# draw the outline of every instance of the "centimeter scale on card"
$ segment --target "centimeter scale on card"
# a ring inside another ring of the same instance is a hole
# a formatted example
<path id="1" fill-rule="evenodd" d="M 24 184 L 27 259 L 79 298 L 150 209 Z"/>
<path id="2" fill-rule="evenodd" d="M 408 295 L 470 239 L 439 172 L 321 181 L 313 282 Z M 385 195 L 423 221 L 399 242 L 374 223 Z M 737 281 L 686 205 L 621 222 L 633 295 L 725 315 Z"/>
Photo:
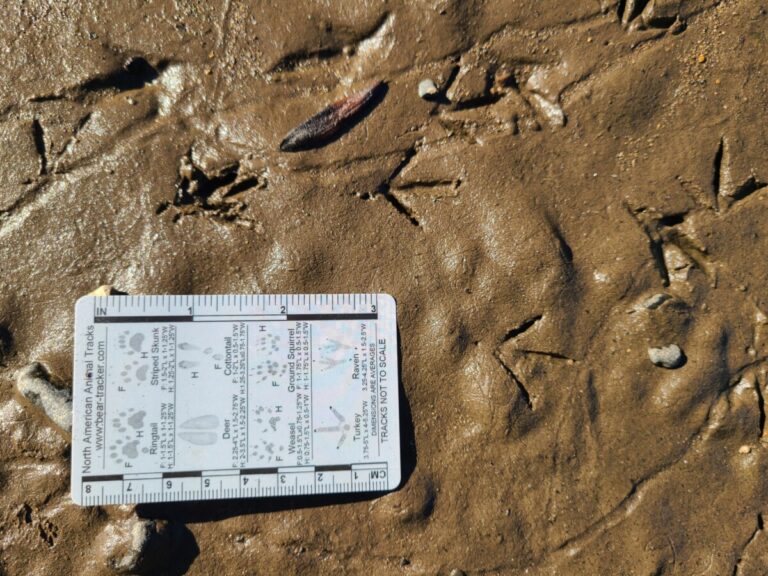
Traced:
<path id="1" fill-rule="evenodd" d="M 76 303 L 73 413 L 72 498 L 77 504 L 90 505 L 322 494 L 394 490 L 400 482 L 400 456 L 396 304 L 388 294 L 298 294 L 290 295 L 245 295 L 87 296 Z"/>

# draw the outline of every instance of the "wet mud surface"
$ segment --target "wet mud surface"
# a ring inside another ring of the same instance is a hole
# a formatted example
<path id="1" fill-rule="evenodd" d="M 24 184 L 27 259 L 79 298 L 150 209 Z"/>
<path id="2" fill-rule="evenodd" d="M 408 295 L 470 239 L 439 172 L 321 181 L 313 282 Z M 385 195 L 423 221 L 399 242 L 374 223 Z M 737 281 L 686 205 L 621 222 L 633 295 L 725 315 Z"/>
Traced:
<path id="1" fill-rule="evenodd" d="M 666 574 L 759 575 L 767 572 L 765 403 L 768 381 L 768 173 L 767 90 L 768 4 L 762 0 L 499 1 L 246 3 L 236 2 L 5 2 L 0 9 L 0 410 L 0 574 L 462 574 Z M 37 360 L 65 387 L 71 382 L 73 306 L 76 298 L 107 282 L 128 293 L 390 292 L 398 300 L 407 480 L 390 495 L 127 508 L 80 508 L 69 501 L 69 442 L 14 393 L 14 373 Z M 313 114 L 381 79 L 387 93 L 354 124 L 318 149 L 281 152 L 284 136 Z M 431 78 L 438 92 L 420 99 L 418 83 Z"/>

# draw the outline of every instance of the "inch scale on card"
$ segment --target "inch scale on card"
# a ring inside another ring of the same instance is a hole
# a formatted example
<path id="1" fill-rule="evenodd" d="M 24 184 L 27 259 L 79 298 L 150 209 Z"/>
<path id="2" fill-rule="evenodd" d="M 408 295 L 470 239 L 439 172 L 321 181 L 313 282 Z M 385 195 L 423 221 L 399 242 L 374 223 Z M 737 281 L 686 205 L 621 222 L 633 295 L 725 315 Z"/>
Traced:
<path id="1" fill-rule="evenodd" d="M 396 310 L 393 298 L 385 294 L 299 295 L 137 296 L 83 297 L 76 305 L 72 472 L 72 498 L 77 504 L 90 505 L 298 495 L 392 490 L 400 483 Z"/>

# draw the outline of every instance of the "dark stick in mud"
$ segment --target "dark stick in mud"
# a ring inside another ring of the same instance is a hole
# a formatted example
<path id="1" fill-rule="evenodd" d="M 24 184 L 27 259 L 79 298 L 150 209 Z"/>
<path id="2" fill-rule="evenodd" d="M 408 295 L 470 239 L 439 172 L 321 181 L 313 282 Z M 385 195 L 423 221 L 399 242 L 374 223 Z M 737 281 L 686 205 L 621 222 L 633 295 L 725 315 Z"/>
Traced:
<path id="1" fill-rule="evenodd" d="M 384 81 L 377 81 L 363 90 L 359 91 L 328 106 L 292 130 L 283 140 L 280 145 L 281 151 L 298 151 L 312 148 L 326 143 L 346 126 L 350 125 L 373 100 L 385 86 Z"/>

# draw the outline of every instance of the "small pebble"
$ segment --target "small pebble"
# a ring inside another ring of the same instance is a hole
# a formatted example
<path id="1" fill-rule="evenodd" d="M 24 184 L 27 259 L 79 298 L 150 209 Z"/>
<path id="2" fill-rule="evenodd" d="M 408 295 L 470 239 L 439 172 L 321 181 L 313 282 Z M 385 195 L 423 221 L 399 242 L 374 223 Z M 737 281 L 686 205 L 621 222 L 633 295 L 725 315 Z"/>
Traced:
<path id="1" fill-rule="evenodd" d="M 539 111 L 548 119 L 551 126 L 556 127 L 561 127 L 565 125 L 566 119 L 565 115 L 559 103 L 548 100 L 539 94 L 534 93 L 530 95 L 530 100 Z"/>
<path id="2" fill-rule="evenodd" d="M 151 539 L 156 537 L 157 530 L 155 522 L 136 518 L 129 530 L 129 544 L 128 549 L 125 554 L 116 558 L 115 567 L 118 572 L 135 572 L 144 554 L 145 554 Z"/>
<path id="3" fill-rule="evenodd" d="M 437 94 L 438 90 L 437 86 L 432 79 L 424 79 L 419 83 L 418 88 L 418 95 L 423 99 L 427 99 Z"/>
<path id="4" fill-rule="evenodd" d="M 501 67 L 494 73 L 493 86 L 490 91 L 495 94 L 504 94 L 506 88 L 514 84 L 514 74 L 509 68 Z"/>
<path id="5" fill-rule="evenodd" d="M 16 375 L 16 387 L 20 395 L 30 404 L 42 410 L 49 419 L 59 428 L 67 433 L 71 433 L 72 423 L 72 406 L 71 391 L 57 388 L 50 383 L 48 373 L 42 364 L 35 362 L 20 370 Z"/>
<path id="6" fill-rule="evenodd" d="M 487 70 L 484 66 L 478 65 L 462 65 L 453 82 L 447 91 L 446 96 L 448 100 L 455 104 L 467 104 L 481 100 L 488 96 L 491 85 L 491 79 Z"/>
<path id="7" fill-rule="evenodd" d="M 698 55 L 697 60 L 700 63 L 705 63 L 707 59 L 706 55 L 702 53 Z"/>
<path id="8" fill-rule="evenodd" d="M 541 126 L 537 120 L 531 116 L 525 116 L 521 118 L 519 123 L 522 129 L 526 131 L 541 131 Z"/>
<path id="9" fill-rule="evenodd" d="M 739 449 L 739 453 L 742 454 L 749 454 L 751 451 L 751 447 L 748 445 L 742 445 Z"/>
<path id="10" fill-rule="evenodd" d="M 450 576 L 466 576 L 466 573 L 462 570 L 458 569 L 454 569 L 450 572 Z"/>
<path id="11" fill-rule="evenodd" d="M 686 361 L 686 357 L 680 347 L 675 344 L 662 347 L 649 347 L 648 352 L 649 358 L 654 365 L 670 369 L 678 368 L 684 365 Z"/>
<path id="12" fill-rule="evenodd" d="M 110 573 L 118 575 L 145 576 L 171 573 L 176 574 L 186 573 L 186 569 L 194 556 L 194 538 L 186 527 L 181 524 L 139 518 L 134 515 L 128 518 L 109 521 L 102 532 L 95 538 L 93 554 L 101 560 Z"/>
<path id="13" fill-rule="evenodd" d="M 675 20 L 670 27 L 669 31 L 672 35 L 676 35 L 680 33 L 685 30 L 686 26 L 685 21 L 681 20 L 678 14 Z"/>

